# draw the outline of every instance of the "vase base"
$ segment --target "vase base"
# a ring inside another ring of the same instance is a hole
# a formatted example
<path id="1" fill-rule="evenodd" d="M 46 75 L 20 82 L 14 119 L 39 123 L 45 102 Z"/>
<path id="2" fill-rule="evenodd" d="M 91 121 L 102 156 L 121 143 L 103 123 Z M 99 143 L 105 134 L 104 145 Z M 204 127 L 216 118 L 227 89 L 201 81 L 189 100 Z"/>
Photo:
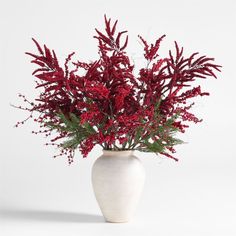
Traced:
<path id="1" fill-rule="evenodd" d="M 129 220 L 113 220 L 105 219 L 107 223 L 127 223 L 131 221 Z"/>

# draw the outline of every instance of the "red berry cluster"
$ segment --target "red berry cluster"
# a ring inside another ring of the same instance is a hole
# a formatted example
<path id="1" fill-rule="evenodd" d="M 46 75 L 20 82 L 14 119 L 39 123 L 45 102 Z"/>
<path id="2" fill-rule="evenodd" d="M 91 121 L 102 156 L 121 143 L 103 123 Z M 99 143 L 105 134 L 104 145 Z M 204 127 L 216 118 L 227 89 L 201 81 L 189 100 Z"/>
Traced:
<path id="1" fill-rule="evenodd" d="M 175 52 L 169 51 L 169 55 L 161 59 L 158 54 L 159 46 L 165 35 L 156 40 L 155 44 L 148 44 L 140 35 L 139 37 L 144 47 L 144 55 L 147 65 L 139 70 L 138 75 L 134 74 L 134 66 L 125 50 L 128 43 L 127 31 L 116 32 L 117 21 L 113 24 L 105 15 L 105 33 L 96 30 L 97 34 L 94 38 L 98 39 L 99 59 L 89 63 L 71 60 L 75 53 L 69 54 L 65 61 L 64 66 L 60 66 L 55 52 L 44 45 L 43 49 L 34 38 L 33 40 L 38 50 L 38 54 L 26 53 L 34 59 L 30 61 L 39 67 L 32 73 L 36 78 L 36 89 L 40 89 L 40 93 L 33 103 L 29 102 L 24 96 L 20 95 L 31 107 L 27 108 L 17 107 L 31 112 L 29 118 L 34 117 L 34 121 L 40 123 L 40 131 L 34 133 L 43 133 L 47 136 L 53 136 L 50 144 L 60 147 L 62 151 L 59 155 L 66 154 L 69 158 L 69 163 L 73 161 L 74 151 L 78 146 L 85 158 L 97 143 L 107 150 L 124 150 L 131 149 L 143 151 L 148 150 L 155 150 L 153 145 L 156 141 L 161 147 L 159 153 L 168 157 L 175 159 L 171 154 L 175 152 L 174 143 L 170 141 L 170 126 L 183 133 L 188 126 L 188 122 L 198 122 L 202 121 L 189 111 L 193 104 L 189 102 L 193 97 L 208 95 L 210 93 L 202 92 L 200 86 L 194 87 L 190 85 L 197 79 L 201 80 L 210 77 L 216 77 L 214 70 L 219 70 L 220 66 L 213 63 L 214 59 L 194 53 L 188 57 L 183 56 L 183 50 L 175 41 Z M 75 133 L 62 123 L 67 122 L 57 114 L 62 114 L 67 121 L 71 121 L 71 114 L 77 118 L 78 136 L 87 127 L 93 132 L 87 132 L 83 139 L 78 137 L 78 145 L 63 146 L 63 141 Z"/>

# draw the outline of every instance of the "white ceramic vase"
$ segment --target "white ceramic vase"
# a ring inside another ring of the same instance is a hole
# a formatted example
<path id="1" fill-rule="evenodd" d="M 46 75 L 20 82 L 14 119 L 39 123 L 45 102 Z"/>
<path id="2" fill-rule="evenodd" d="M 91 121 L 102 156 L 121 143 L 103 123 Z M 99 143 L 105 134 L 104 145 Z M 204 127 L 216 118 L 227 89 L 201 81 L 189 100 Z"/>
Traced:
<path id="1" fill-rule="evenodd" d="M 132 217 L 135 211 L 140 195 L 142 191 L 145 179 L 145 171 L 143 166 L 140 160 L 135 156 L 134 157 L 133 151 L 108 151 L 104 150 L 103 155 L 98 158 L 95 162 L 92 169 L 92 183 L 95 195 L 96 198 L 104 217 L 108 222 L 126 222 L 133 218 Z"/>

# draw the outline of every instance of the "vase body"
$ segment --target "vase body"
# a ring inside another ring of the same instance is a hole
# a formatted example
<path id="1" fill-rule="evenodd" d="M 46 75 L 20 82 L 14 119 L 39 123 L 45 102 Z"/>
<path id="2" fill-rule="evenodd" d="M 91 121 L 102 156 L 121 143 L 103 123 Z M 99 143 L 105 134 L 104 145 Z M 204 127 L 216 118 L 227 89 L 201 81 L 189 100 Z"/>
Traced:
<path id="1" fill-rule="evenodd" d="M 142 191 L 145 179 L 145 171 L 143 166 L 140 160 L 135 156 L 134 157 L 133 151 L 106 151 L 104 150 L 102 155 L 96 160 L 92 168 L 92 183 L 95 196 L 105 219 L 109 222 L 126 222 L 133 218 L 132 217 L 135 211 L 140 195 Z"/>

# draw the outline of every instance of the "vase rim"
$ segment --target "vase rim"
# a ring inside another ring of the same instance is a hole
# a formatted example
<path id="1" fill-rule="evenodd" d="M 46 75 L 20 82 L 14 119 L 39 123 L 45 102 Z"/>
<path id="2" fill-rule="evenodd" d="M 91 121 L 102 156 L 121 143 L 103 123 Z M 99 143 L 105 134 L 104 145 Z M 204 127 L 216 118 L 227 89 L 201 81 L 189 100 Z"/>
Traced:
<path id="1" fill-rule="evenodd" d="M 120 151 L 114 150 L 107 150 L 103 149 L 103 154 L 105 154 L 107 156 L 117 156 L 119 155 L 124 156 L 128 156 L 133 154 L 134 150 L 118 150 Z"/>

